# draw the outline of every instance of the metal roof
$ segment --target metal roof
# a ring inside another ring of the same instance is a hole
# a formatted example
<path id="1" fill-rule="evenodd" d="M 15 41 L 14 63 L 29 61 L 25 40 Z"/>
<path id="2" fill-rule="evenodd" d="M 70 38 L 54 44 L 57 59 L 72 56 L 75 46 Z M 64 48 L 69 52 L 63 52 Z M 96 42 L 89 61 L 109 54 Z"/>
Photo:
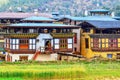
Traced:
<path id="1" fill-rule="evenodd" d="M 114 19 L 110 16 L 86 16 L 88 17 L 84 17 L 83 20 L 84 21 L 118 21 Z"/>
<path id="2" fill-rule="evenodd" d="M 120 21 L 85 21 L 88 23 L 92 25 L 97 28 L 120 28 Z"/>
<path id="3" fill-rule="evenodd" d="M 103 9 L 93 9 L 95 10 L 90 10 L 90 12 L 109 12 L 109 10 Z"/>
<path id="4" fill-rule="evenodd" d="M 63 16 L 65 17 L 61 17 L 59 20 L 65 19 L 69 19 L 75 21 L 96 21 L 94 20 L 101 21 L 116 21 L 116 19 L 115 19 L 110 16 L 91 16 L 83 17 L 79 17 L 67 16 Z"/>
<path id="5" fill-rule="evenodd" d="M 30 13 L 16 12 L 0 12 L 0 19 L 9 18 L 25 18 L 33 16 L 36 16 L 36 14 L 34 13 Z M 39 16 L 47 17 L 51 18 L 53 16 L 51 14 L 43 13 L 38 13 L 37 16 Z"/>
<path id="6" fill-rule="evenodd" d="M 31 16 L 33 17 L 29 17 L 22 20 L 24 21 L 53 21 L 55 20 L 45 17 L 35 16 Z"/>
<path id="7" fill-rule="evenodd" d="M 65 19 L 69 19 L 75 21 L 80 21 L 84 20 L 84 17 L 75 17 L 68 15 L 64 16 L 61 16 L 59 20 Z"/>
<path id="8" fill-rule="evenodd" d="M 49 27 L 47 28 L 54 27 L 65 27 L 68 28 L 66 27 L 75 28 L 80 28 L 78 26 L 70 25 L 61 24 L 49 23 L 18 23 L 16 24 L 12 24 L 7 26 L 10 27 Z"/>

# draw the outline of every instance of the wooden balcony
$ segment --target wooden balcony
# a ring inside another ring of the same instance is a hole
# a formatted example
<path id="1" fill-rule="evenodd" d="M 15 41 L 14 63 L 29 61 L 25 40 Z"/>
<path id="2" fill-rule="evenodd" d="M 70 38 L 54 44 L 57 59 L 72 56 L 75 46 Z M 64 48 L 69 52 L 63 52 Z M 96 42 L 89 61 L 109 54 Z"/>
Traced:
<path id="1" fill-rule="evenodd" d="M 0 34 L 4 35 L 5 34 L 7 33 L 5 32 L 0 32 Z"/>
<path id="2" fill-rule="evenodd" d="M 92 50 L 98 52 L 96 51 L 101 52 L 108 52 L 113 51 L 111 52 L 120 51 L 120 48 L 91 48 Z"/>
<path id="3" fill-rule="evenodd" d="M 55 38 L 63 38 L 67 37 L 67 38 L 75 36 L 74 35 L 74 33 L 51 33 L 51 35 Z"/>
<path id="4" fill-rule="evenodd" d="M 36 33 L 8 33 L 10 34 L 6 34 L 5 37 L 6 37 L 9 38 L 7 37 L 12 38 L 35 38 L 40 34 Z"/>
<path id="5" fill-rule="evenodd" d="M 120 34 L 90 34 L 90 37 L 93 38 L 120 38 Z"/>

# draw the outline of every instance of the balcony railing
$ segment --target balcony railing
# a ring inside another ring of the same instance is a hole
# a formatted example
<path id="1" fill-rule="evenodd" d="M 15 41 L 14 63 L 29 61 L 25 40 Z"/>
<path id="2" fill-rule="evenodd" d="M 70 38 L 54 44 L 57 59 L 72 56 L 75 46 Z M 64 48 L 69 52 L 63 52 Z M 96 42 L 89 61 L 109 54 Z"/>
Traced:
<path id="1" fill-rule="evenodd" d="M 20 38 L 35 38 L 40 34 L 36 33 L 8 33 L 10 34 L 6 34 L 5 37 Z"/>
<path id="2" fill-rule="evenodd" d="M 120 34 L 90 34 L 90 37 L 93 38 L 120 38 Z"/>
<path id="3" fill-rule="evenodd" d="M 52 36 L 55 37 L 59 38 L 64 37 L 73 37 L 74 35 L 74 33 L 51 33 Z"/>
<path id="4" fill-rule="evenodd" d="M 103 52 L 113 51 L 111 52 L 116 51 L 120 51 L 120 48 L 90 48 L 94 51 Z"/>

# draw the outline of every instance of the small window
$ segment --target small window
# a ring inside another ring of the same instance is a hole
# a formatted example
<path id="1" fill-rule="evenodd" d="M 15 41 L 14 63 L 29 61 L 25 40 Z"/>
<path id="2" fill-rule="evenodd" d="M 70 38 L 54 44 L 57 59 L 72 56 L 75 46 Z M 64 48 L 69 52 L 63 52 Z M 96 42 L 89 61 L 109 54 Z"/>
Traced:
<path id="1" fill-rule="evenodd" d="M 22 61 L 28 61 L 28 56 L 19 56 L 21 62 Z"/>
<path id="2" fill-rule="evenodd" d="M 117 53 L 117 57 L 115 58 L 120 59 L 120 53 Z"/>
<path id="3" fill-rule="evenodd" d="M 87 38 L 85 38 L 85 48 L 88 49 L 89 47 L 89 39 Z"/>
<path id="4" fill-rule="evenodd" d="M 113 55 L 111 54 L 107 54 L 107 58 L 111 59 Z"/>
<path id="5" fill-rule="evenodd" d="M 77 33 L 75 33 L 74 36 L 74 42 L 76 45 L 77 41 Z"/>
<path id="6" fill-rule="evenodd" d="M 34 29 L 29 29 L 30 34 L 31 33 L 34 33 Z"/>
<path id="7" fill-rule="evenodd" d="M 20 39 L 20 44 L 28 44 L 29 42 L 29 40 L 27 39 Z"/>

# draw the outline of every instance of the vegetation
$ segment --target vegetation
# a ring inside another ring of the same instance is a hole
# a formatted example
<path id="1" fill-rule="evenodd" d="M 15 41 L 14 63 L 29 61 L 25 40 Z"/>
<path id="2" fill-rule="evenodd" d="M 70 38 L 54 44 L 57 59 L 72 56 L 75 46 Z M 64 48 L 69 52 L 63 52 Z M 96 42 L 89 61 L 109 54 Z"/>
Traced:
<path id="1" fill-rule="evenodd" d="M 31 12 L 35 9 L 37 9 L 41 12 L 50 13 L 56 11 L 60 12 L 60 14 L 66 14 L 70 15 L 79 16 L 84 14 L 85 10 L 89 10 L 99 8 L 111 9 L 110 10 L 115 12 L 117 11 L 116 15 L 117 14 L 118 16 L 118 9 L 120 8 L 116 8 L 116 5 L 120 3 L 120 0 L 0 0 L 0 11 L 20 11 L 18 10 L 22 9 L 22 11 L 27 12 Z M 98 2 L 99 4 L 99 5 L 97 8 L 96 6 Z"/>
<path id="2" fill-rule="evenodd" d="M 41 80 L 45 79 L 46 80 L 55 79 L 59 80 L 60 79 L 65 80 L 63 79 L 72 80 L 105 80 L 103 79 L 111 80 L 115 80 L 120 79 L 120 73 L 119 75 L 120 70 L 120 66 L 119 68 L 120 62 L 118 61 L 94 61 L 90 62 L 86 61 L 80 61 L 60 62 L 61 61 L 53 62 L 35 62 L 29 61 L 31 62 L 22 62 L 8 63 L 4 62 L 0 63 L 0 80 L 39 80 L 37 79 Z"/>

